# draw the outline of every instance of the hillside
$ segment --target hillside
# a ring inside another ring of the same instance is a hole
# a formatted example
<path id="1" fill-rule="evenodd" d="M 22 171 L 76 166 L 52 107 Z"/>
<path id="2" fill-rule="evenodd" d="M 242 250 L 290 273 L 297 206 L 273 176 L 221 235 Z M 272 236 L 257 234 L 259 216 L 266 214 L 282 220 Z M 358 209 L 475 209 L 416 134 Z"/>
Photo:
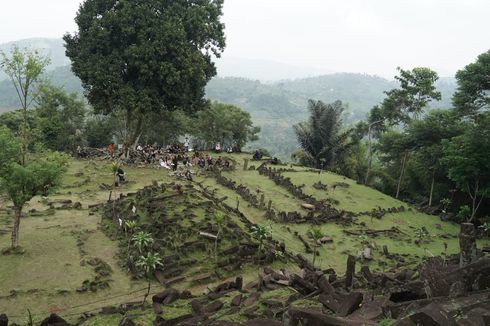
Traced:
<path id="1" fill-rule="evenodd" d="M 395 87 L 396 83 L 380 77 L 363 74 L 343 73 L 338 73 L 306 78 L 278 81 L 265 83 L 258 80 L 263 75 L 256 75 L 255 79 L 239 78 L 244 70 L 264 72 L 264 62 L 255 60 L 248 61 L 226 60 L 222 68 L 223 75 L 236 77 L 221 77 L 220 62 L 218 61 L 218 76 L 208 84 L 206 92 L 208 98 L 215 100 L 240 106 L 252 115 L 253 122 L 262 128 L 259 141 L 249 145 L 249 149 L 264 148 L 279 158 L 286 160 L 290 160 L 290 154 L 297 148 L 297 144 L 292 125 L 307 119 L 306 105 L 309 99 L 321 100 L 325 102 L 342 101 L 347 105 L 345 119 L 347 123 L 354 123 L 364 118 L 367 112 L 375 105 L 381 102 L 384 97 L 384 92 Z M 62 41 L 57 39 L 50 40 L 37 39 L 22 41 L 22 46 L 29 42 L 52 56 L 52 65 L 46 74 L 55 85 L 63 86 L 69 92 L 83 93 L 80 82 L 72 73 L 65 57 Z M 18 102 L 15 90 L 8 81 L 0 78 L 0 112 L 16 108 Z M 449 77 L 439 79 L 437 86 L 443 96 L 441 101 L 430 105 L 434 108 L 447 108 L 451 106 L 451 98 L 456 86 L 454 78 Z M 244 74 L 250 78 L 255 75 Z M 284 70 L 289 67 L 281 66 Z M 232 65 L 237 65 L 233 70 Z"/>
<path id="2" fill-rule="evenodd" d="M 110 193 L 112 178 L 109 161 L 91 160 L 72 160 L 62 188 L 58 193 L 47 198 L 35 197 L 25 210 L 21 228 L 21 244 L 26 252 L 21 255 L 3 255 L 0 267 L 0 312 L 7 312 L 12 322 L 23 323 L 28 307 L 37 322 L 54 312 L 74 322 L 84 312 L 97 312 L 103 307 L 142 300 L 146 287 L 142 279 L 136 280 L 125 258 L 131 231 L 122 231 L 113 216 L 115 211 L 119 218 L 136 220 L 138 230 L 147 230 L 158 240 L 153 247 L 165 258 L 164 268 L 153 282 L 152 293 L 156 293 L 169 286 L 197 295 L 238 275 L 242 276 L 244 285 L 257 278 L 257 244 L 251 234 L 253 224 L 271 224 L 272 238 L 267 241 L 268 254 L 259 258 L 261 265 L 295 272 L 298 268 L 290 259 L 300 254 L 311 260 L 315 244 L 310 235 L 311 227 L 316 224 L 329 239 L 319 247 L 315 265 L 324 270 L 331 268 L 343 275 L 348 254 L 356 257 L 367 247 L 371 248 L 369 258 L 358 258 L 357 271 L 362 264 L 375 272 L 414 267 L 430 255 L 447 255 L 458 252 L 458 226 L 418 212 L 401 202 L 372 189 L 331 173 L 323 173 L 296 166 L 269 166 L 272 170 L 256 170 L 261 162 L 249 162 L 246 171 L 243 166 L 247 154 L 229 156 L 235 169 L 217 175 L 212 173 L 197 173 L 192 183 L 172 176 L 166 170 L 148 166 L 124 166 L 129 181 L 110 196 L 120 198 L 116 203 L 104 206 Z M 0 204 L 0 249 L 9 245 L 12 216 L 11 205 L 2 200 Z M 219 244 L 218 268 L 215 264 L 214 241 L 198 235 L 200 231 L 215 234 L 217 230 L 212 216 L 217 212 L 225 213 L 224 238 Z M 190 300 L 180 300 L 164 308 L 164 318 L 174 318 L 191 312 Z M 294 294 L 290 288 L 281 288 L 274 292 L 265 293 L 257 305 L 255 315 L 264 312 L 264 299 L 283 298 Z M 112 314 L 90 319 L 86 325 L 118 325 L 122 315 Z M 247 312 L 238 310 L 229 315 L 218 314 L 216 318 L 239 321 L 247 320 Z M 143 326 L 155 318 L 154 311 L 148 309 L 134 314 Z M 228 308 L 235 292 L 230 292 L 221 299 Z M 310 212 L 301 207 L 306 201 L 318 208 Z M 423 226 L 428 233 L 427 237 L 418 238 L 417 233 Z M 273 253 L 284 249 L 283 257 Z M 387 247 L 389 255 L 384 254 L 383 246 Z"/>

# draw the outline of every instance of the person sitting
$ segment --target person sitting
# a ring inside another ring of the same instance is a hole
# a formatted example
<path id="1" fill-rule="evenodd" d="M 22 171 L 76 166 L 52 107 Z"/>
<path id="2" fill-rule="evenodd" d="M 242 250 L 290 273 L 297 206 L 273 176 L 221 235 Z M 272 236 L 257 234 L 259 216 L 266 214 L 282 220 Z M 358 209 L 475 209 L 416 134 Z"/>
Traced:
<path id="1" fill-rule="evenodd" d="M 192 182 L 193 181 L 192 176 L 192 174 L 190 170 L 188 169 L 187 169 L 184 174 L 184 175 L 187 180 Z"/>
<path id="2" fill-rule="evenodd" d="M 206 160 L 207 160 L 208 167 L 212 167 L 214 164 L 212 157 L 208 155 Z"/>
<path id="3" fill-rule="evenodd" d="M 221 156 L 219 156 L 215 163 L 216 166 L 221 166 L 223 162 Z"/>
<path id="4" fill-rule="evenodd" d="M 253 160 L 261 160 L 263 155 L 262 155 L 261 151 L 257 150 L 256 150 L 253 156 Z"/>
<path id="5" fill-rule="evenodd" d="M 175 154 L 172 160 L 172 167 L 173 171 L 177 171 L 178 165 L 178 158 Z"/>
<path id="6" fill-rule="evenodd" d="M 228 159 L 225 159 L 224 162 L 224 167 L 226 168 L 230 168 L 230 163 Z"/>
<path id="7" fill-rule="evenodd" d="M 215 147 L 215 151 L 216 153 L 220 153 L 221 151 L 221 147 L 220 143 L 217 143 Z"/>
<path id="8" fill-rule="evenodd" d="M 108 151 L 111 156 L 114 154 L 115 148 L 114 143 L 110 143 L 108 147 Z"/>
<path id="9" fill-rule="evenodd" d="M 198 162 L 198 166 L 202 169 L 204 169 L 206 165 L 206 163 L 205 159 L 201 157 L 202 158 L 199 158 Z"/>

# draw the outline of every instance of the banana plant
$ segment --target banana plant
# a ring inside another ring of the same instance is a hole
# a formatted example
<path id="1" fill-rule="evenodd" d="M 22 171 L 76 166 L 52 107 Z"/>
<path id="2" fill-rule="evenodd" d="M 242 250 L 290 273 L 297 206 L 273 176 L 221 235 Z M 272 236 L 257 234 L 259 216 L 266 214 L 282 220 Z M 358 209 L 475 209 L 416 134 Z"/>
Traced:
<path id="1" fill-rule="evenodd" d="M 146 293 L 143 301 L 143 305 L 144 305 L 149 294 L 151 289 L 151 277 L 158 267 L 163 267 L 163 263 L 161 258 L 158 253 L 148 253 L 146 256 L 142 255 L 135 265 L 143 271 L 148 282 L 147 292 Z"/>

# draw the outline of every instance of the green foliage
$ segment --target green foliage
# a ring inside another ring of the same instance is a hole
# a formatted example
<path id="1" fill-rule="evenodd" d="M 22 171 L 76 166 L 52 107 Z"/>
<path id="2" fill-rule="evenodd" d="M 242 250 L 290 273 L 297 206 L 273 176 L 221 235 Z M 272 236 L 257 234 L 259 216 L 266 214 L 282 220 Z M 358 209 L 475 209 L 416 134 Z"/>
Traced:
<path id="1" fill-rule="evenodd" d="M 455 182 L 459 189 L 466 191 L 472 200 L 472 212 L 470 216 L 469 221 L 473 220 L 484 198 L 490 195 L 490 111 L 481 115 L 477 120 L 475 124 L 467 124 L 464 133 L 460 136 L 454 137 L 450 140 L 444 141 L 444 152 L 443 163 L 448 167 L 448 177 Z"/>
<path id="2" fill-rule="evenodd" d="M 485 222 L 485 223 L 479 226 L 479 227 L 483 232 L 485 234 L 488 236 L 490 236 L 490 224 L 489 222 Z"/>
<path id="3" fill-rule="evenodd" d="M 41 140 L 46 147 L 53 150 L 66 151 L 74 151 L 79 144 L 81 146 L 84 121 L 86 114 L 86 103 L 75 94 L 68 95 L 62 89 L 51 86 L 42 87 L 36 108 L 37 123 L 36 128 L 40 129 Z"/>
<path id="4" fill-rule="evenodd" d="M 313 262 L 312 261 L 314 267 L 315 263 L 315 262 L 317 254 L 317 249 L 319 245 L 319 243 L 318 243 L 324 236 L 324 234 L 319 227 L 312 227 L 311 231 L 310 229 L 311 235 L 314 241 L 314 245 Z"/>
<path id="5" fill-rule="evenodd" d="M 158 253 L 148 253 L 145 257 L 145 255 L 140 256 L 136 264 L 136 266 L 140 268 L 144 271 L 146 275 L 150 275 L 153 272 L 158 268 L 163 267 L 163 263 L 162 259 L 159 255 Z"/>
<path id="6" fill-rule="evenodd" d="M 97 115 L 91 114 L 86 117 L 85 126 L 84 143 L 93 148 L 99 148 L 106 147 L 112 140 L 114 133 L 113 120 L 110 116 L 108 117 L 101 115 Z"/>
<path id="7" fill-rule="evenodd" d="M 72 62 L 72 70 L 81 80 L 89 101 L 97 113 L 122 112 L 126 122 L 124 143 L 131 146 L 140 135 L 145 114 L 149 112 L 172 111 L 179 108 L 193 112 L 203 107 L 204 88 L 206 84 L 217 72 L 212 60 L 213 56 L 219 57 L 225 47 L 224 26 L 220 21 L 222 13 L 223 0 L 202 2 L 150 0 L 143 3 L 130 0 L 113 1 L 99 0 L 87 0 L 80 7 L 75 20 L 78 26 L 78 33 L 65 35 L 66 53 Z"/>
<path id="8" fill-rule="evenodd" d="M 411 70 L 404 70 L 398 67 L 399 75 L 394 78 L 400 83 L 400 87 L 386 92 L 387 96 L 382 103 L 382 116 L 386 119 L 393 125 L 400 123 L 408 124 L 413 120 L 419 119 L 429 102 L 433 100 L 441 100 L 441 93 L 436 90 L 435 83 L 438 79 L 437 73 L 428 68 L 418 67 Z"/>
<path id="9" fill-rule="evenodd" d="M 490 88 L 490 51 L 488 51 L 479 55 L 476 62 L 467 65 L 464 69 L 460 70 L 456 74 L 456 78 L 458 82 L 458 87 L 453 97 L 453 104 L 460 114 L 467 116 L 472 116 L 490 108 L 490 96 L 488 92 Z"/>
<path id="10" fill-rule="evenodd" d="M 397 320 L 389 318 L 385 318 L 381 320 L 375 325 L 378 326 L 389 326 L 393 325 L 396 321 Z"/>
<path id="11" fill-rule="evenodd" d="M 464 205 L 459 208 L 459 210 L 457 216 L 461 222 L 464 222 L 468 220 L 471 216 L 471 209 L 468 205 Z"/>
<path id="12" fill-rule="evenodd" d="M 125 226 L 127 230 L 131 233 L 133 233 L 136 228 L 137 228 L 138 224 L 137 222 L 133 220 L 128 220 L 130 221 L 125 221 Z"/>
<path id="13" fill-rule="evenodd" d="M 35 51 L 26 49 L 22 50 L 15 46 L 8 57 L 3 51 L 0 51 L 0 67 L 9 77 L 15 89 L 22 108 L 23 116 L 23 121 L 21 130 L 22 138 L 22 164 L 25 164 L 29 141 L 29 133 L 28 114 L 27 110 L 31 104 L 38 96 L 38 90 L 41 83 L 41 76 L 46 67 L 49 63 L 49 59 L 40 55 Z"/>
<path id="14" fill-rule="evenodd" d="M 304 152 L 295 157 L 300 159 L 299 163 L 305 165 L 317 168 L 332 168 L 345 154 L 350 145 L 348 138 L 350 134 L 350 130 L 343 132 L 342 120 L 341 116 L 344 108 L 341 102 L 337 101 L 331 104 L 326 104 L 320 101 L 309 100 L 308 104 L 308 108 L 310 112 L 310 117 L 308 121 L 295 125 L 294 127 L 298 141 Z"/>
<path id="15" fill-rule="evenodd" d="M 21 159 L 20 154 L 20 142 L 12 135 L 10 131 L 4 128 L 0 128 L 0 192 L 5 193 L 14 206 L 15 212 L 15 221 L 12 236 L 12 247 L 17 247 L 18 245 L 20 218 L 23 206 L 36 195 L 42 195 L 46 196 L 61 184 L 62 177 L 66 169 L 66 157 L 60 153 L 41 150 L 31 155 L 28 160 L 20 164 Z"/>
<path id="16" fill-rule="evenodd" d="M 419 227 L 421 228 L 417 228 L 414 232 L 415 236 L 418 240 L 420 242 L 425 240 L 429 238 L 430 235 L 428 231 L 425 227 Z"/>
<path id="17" fill-rule="evenodd" d="M 250 114 L 244 111 L 237 106 L 215 102 L 213 102 L 210 107 L 198 113 L 195 123 L 195 128 L 190 129 L 190 133 L 196 136 L 205 142 L 205 148 L 213 147 L 216 143 L 220 143 L 223 148 L 232 147 L 239 151 L 248 141 L 254 141 L 258 139 L 257 135 L 261 128 L 253 127 Z"/>
<path id="18" fill-rule="evenodd" d="M 139 232 L 132 236 L 131 241 L 131 242 L 135 244 L 137 248 L 139 253 L 141 254 L 146 250 L 153 244 L 154 240 L 150 234 L 146 232 L 142 231 Z"/>
<path id="19" fill-rule="evenodd" d="M 14 86 L 23 109 L 26 110 L 30 105 L 38 96 L 38 88 L 41 81 L 41 77 L 50 61 L 50 59 L 39 54 L 36 50 L 24 49 L 14 46 L 11 50 L 10 55 L 8 55 L 4 52 L 0 50 L 0 69 L 6 73 Z"/>
<path id="20" fill-rule="evenodd" d="M 272 236 L 272 227 L 269 223 L 268 225 L 264 224 L 260 224 L 252 226 L 251 233 L 252 236 L 259 241 L 258 254 L 259 255 L 262 253 L 263 245 L 266 240 Z"/>

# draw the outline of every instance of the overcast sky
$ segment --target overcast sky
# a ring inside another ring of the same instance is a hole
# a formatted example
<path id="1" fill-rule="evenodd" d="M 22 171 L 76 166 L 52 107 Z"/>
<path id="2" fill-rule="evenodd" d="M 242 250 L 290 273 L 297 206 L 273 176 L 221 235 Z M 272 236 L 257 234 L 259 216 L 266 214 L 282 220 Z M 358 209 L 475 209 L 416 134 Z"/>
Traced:
<path id="1" fill-rule="evenodd" d="M 395 74 L 396 67 L 409 68 L 416 66 L 429 66 L 444 76 L 451 75 L 468 63 L 474 61 L 477 55 L 490 49 L 490 0 L 484 0 L 225 0 L 224 20 L 226 24 L 227 46 L 224 56 L 278 61 L 299 66 L 324 68 L 329 70 L 375 74 L 390 78 Z M 61 37 L 66 31 L 74 31 L 76 27 L 73 20 L 81 0 L 0 0 L 0 43 L 33 37 Z"/>

